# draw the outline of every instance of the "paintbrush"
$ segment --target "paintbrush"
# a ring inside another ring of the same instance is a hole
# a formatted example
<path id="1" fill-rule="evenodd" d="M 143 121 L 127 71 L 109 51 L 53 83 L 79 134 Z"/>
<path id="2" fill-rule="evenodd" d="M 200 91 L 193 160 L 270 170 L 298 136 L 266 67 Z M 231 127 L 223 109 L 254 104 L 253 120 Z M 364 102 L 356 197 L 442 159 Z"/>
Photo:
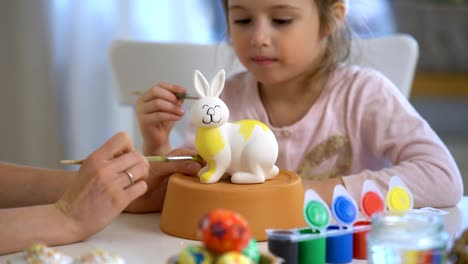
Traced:
<path id="1" fill-rule="evenodd" d="M 185 93 L 177 93 L 175 94 L 178 99 L 199 99 L 199 97 Z M 131 95 L 140 96 L 144 94 L 144 92 L 140 91 L 132 90 L 134 91 L 130 91 L 130 93 Z"/>
<path id="2" fill-rule="evenodd" d="M 163 162 L 174 161 L 191 160 L 196 161 L 198 162 L 204 160 L 198 155 L 194 156 L 146 156 L 145 158 L 150 162 Z M 82 164 L 84 160 L 61 160 L 59 163 L 63 165 L 77 165 Z"/>

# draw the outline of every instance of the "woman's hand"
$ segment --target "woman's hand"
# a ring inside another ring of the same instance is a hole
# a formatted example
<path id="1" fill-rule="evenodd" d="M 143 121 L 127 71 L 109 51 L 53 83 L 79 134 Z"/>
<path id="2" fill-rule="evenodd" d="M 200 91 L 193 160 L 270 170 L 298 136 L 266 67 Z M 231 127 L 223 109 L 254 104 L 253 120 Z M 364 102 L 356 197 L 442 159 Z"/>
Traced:
<path id="1" fill-rule="evenodd" d="M 60 200 L 55 204 L 59 211 L 63 214 L 70 224 L 77 238 L 81 240 L 91 236 L 105 227 L 129 205 L 131 201 L 144 194 L 147 190 L 147 184 L 145 180 L 148 175 L 149 165 L 146 159 L 139 153 L 133 149 L 129 136 L 125 133 L 118 133 L 92 154 L 84 161 L 72 186 L 68 189 Z M 133 183 L 130 178 L 133 177 Z"/>
<path id="2" fill-rule="evenodd" d="M 150 89 L 137 99 L 136 109 L 138 120 L 143 138 L 143 153 L 146 155 L 164 155 L 171 150 L 169 139 L 169 135 L 174 125 L 174 122 L 179 120 L 184 116 L 184 111 L 181 106 L 184 100 L 177 98 L 176 94 L 181 93 L 185 93 L 187 90 L 179 86 L 167 83 L 160 83 Z"/>
<path id="3" fill-rule="evenodd" d="M 196 176 L 202 165 L 194 161 L 172 161 L 168 162 L 154 162 L 150 163 L 150 171 L 149 176 L 146 180 L 148 186 L 148 190 L 146 194 L 138 198 L 127 207 L 125 211 L 134 213 L 155 212 L 161 211 L 163 205 L 169 177 L 170 176 L 175 173 L 180 173 L 182 174 Z M 188 149 L 177 149 L 167 154 L 171 156 L 193 156 L 197 154 L 195 151 Z"/>

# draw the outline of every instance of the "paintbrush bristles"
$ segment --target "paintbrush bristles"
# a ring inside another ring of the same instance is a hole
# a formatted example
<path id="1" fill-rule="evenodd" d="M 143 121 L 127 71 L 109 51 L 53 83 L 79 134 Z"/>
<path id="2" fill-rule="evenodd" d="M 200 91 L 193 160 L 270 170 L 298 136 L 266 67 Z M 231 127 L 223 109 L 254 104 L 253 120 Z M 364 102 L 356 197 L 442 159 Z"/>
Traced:
<path id="1" fill-rule="evenodd" d="M 139 91 L 134 90 L 129 92 L 131 95 L 140 96 L 144 94 L 144 92 L 140 91 Z"/>
<path id="2" fill-rule="evenodd" d="M 180 99 L 192 99 L 196 100 L 200 98 L 199 97 L 191 95 L 184 93 L 182 94 L 176 94 L 176 96 Z"/>
<path id="3" fill-rule="evenodd" d="M 150 162 L 160 162 L 167 161 L 167 157 L 163 156 L 149 156 L 145 158 Z"/>
<path id="4" fill-rule="evenodd" d="M 63 165 L 73 165 L 82 164 L 83 162 L 83 160 L 61 160 L 59 163 Z"/>

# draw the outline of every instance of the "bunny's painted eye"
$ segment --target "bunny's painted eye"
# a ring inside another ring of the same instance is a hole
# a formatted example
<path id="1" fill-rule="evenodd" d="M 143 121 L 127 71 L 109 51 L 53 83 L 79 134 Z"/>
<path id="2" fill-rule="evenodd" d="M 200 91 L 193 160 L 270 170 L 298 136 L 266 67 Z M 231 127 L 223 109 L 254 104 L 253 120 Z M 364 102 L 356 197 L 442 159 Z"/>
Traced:
<path id="1" fill-rule="evenodd" d="M 206 107 L 210 107 L 209 106 L 205 104 L 205 105 L 202 106 L 202 109 Z"/>
<path id="2" fill-rule="evenodd" d="M 213 108 L 221 108 L 221 106 L 217 105 Z"/>

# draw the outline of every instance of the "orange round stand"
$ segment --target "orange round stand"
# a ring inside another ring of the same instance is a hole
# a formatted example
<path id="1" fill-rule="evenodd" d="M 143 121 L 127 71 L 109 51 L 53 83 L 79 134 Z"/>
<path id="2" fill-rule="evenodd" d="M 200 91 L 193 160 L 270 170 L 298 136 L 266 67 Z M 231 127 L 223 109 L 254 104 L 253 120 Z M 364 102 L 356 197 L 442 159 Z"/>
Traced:
<path id="1" fill-rule="evenodd" d="M 229 179 L 223 179 L 217 183 L 209 184 L 200 183 L 198 178 L 179 174 L 175 174 L 170 177 L 161 217 L 160 227 L 163 232 L 177 237 L 194 240 L 198 240 L 197 233 L 199 220 L 212 209 L 221 208 L 228 209 L 238 212 L 247 220 L 252 232 L 252 236 L 258 241 L 267 241 L 266 228 L 283 229 L 299 228 L 306 226 L 303 216 L 304 191 L 300 177 L 295 173 L 281 169 L 278 176 L 261 184 L 252 184 L 246 185 L 232 184 Z"/>

